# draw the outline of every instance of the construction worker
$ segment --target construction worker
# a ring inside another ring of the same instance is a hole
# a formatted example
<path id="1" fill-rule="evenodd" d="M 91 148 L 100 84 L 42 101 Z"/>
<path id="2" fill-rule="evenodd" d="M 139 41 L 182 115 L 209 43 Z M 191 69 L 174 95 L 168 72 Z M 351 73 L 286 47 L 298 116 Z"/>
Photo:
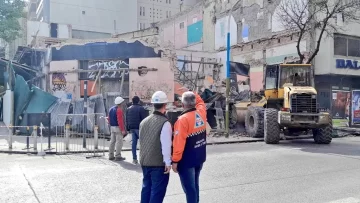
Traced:
<path id="1" fill-rule="evenodd" d="M 109 111 L 108 121 L 110 125 L 111 136 L 109 150 L 109 160 L 121 161 L 125 160 L 125 158 L 121 156 L 121 153 L 123 145 L 123 139 L 127 134 L 124 123 L 124 117 L 122 108 L 121 104 L 125 101 L 122 97 L 116 97 L 115 102 L 114 100 L 115 105 Z M 116 153 L 114 157 L 114 155 L 115 145 L 116 147 Z"/>
<path id="2" fill-rule="evenodd" d="M 206 159 L 206 107 L 204 102 L 198 94 L 193 92 L 188 91 L 182 94 L 182 103 L 184 110 L 179 117 L 175 124 L 174 129 L 173 149 L 172 160 L 172 167 L 174 172 L 179 174 L 181 183 L 186 196 L 187 203 L 199 203 L 199 178 L 202 167 Z"/>
<path id="3" fill-rule="evenodd" d="M 172 134 L 172 127 L 165 114 L 168 101 L 167 95 L 161 91 L 157 91 L 152 95 L 151 102 L 154 106 L 154 112 L 143 120 L 140 124 L 139 136 L 140 146 L 140 163 L 143 173 L 143 182 L 141 194 L 141 203 L 159 203 L 163 202 L 169 180 L 169 175 L 171 168 L 171 156 Z"/>
<path id="4" fill-rule="evenodd" d="M 141 122 L 147 115 L 146 116 L 146 111 L 144 107 L 140 106 L 140 99 L 137 95 L 132 98 L 132 104 L 128 109 L 127 107 L 126 115 L 126 119 L 127 131 L 130 131 L 132 134 L 132 146 L 133 164 L 138 164 L 137 154 L 136 153 L 137 148 L 137 144 L 139 137 L 139 127 Z"/>

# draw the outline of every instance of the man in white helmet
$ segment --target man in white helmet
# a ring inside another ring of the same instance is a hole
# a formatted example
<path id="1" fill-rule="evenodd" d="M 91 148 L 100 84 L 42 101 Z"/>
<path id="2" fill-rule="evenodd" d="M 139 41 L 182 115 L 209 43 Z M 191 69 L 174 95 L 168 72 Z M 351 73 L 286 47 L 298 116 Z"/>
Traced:
<path id="1" fill-rule="evenodd" d="M 162 203 L 166 193 L 166 189 L 169 181 L 169 175 L 171 168 L 171 156 L 172 134 L 172 127 L 165 114 L 168 101 L 167 95 L 161 91 L 157 91 L 152 96 L 151 102 L 154 106 L 154 112 L 143 120 L 140 124 L 139 135 L 140 147 L 140 165 L 142 166 L 143 174 L 143 184 L 141 194 L 141 203 Z"/>
<path id="2" fill-rule="evenodd" d="M 121 156 L 121 152 L 123 144 L 123 138 L 127 133 L 125 129 L 123 111 L 121 105 L 124 101 L 125 100 L 121 97 L 117 97 L 114 102 L 116 104 L 109 111 L 108 121 L 110 125 L 111 135 L 109 150 L 109 160 L 121 161 L 125 160 L 125 158 Z M 116 147 L 116 153 L 114 157 L 114 155 L 115 145 Z"/>

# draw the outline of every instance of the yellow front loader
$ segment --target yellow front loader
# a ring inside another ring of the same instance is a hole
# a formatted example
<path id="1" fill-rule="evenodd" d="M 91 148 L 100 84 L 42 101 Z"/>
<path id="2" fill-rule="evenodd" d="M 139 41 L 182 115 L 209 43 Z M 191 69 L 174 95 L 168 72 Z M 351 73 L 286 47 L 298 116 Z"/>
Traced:
<path id="1" fill-rule="evenodd" d="M 280 142 L 280 132 L 288 136 L 295 136 L 299 132 L 311 130 L 316 143 L 321 144 L 329 144 L 332 139 L 332 122 L 331 115 L 327 112 L 320 112 L 318 107 L 317 96 L 317 92 L 314 87 L 314 78 L 312 74 L 311 64 L 281 64 L 279 65 L 270 65 L 266 67 L 265 76 L 265 89 L 263 93 L 263 97 L 258 101 L 239 102 L 235 104 L 238 117 L 237 118 L 238 123 L 244 124 L 247 132 L 251 137 L 264 137 L 266 144 L 275 144 Z"/>

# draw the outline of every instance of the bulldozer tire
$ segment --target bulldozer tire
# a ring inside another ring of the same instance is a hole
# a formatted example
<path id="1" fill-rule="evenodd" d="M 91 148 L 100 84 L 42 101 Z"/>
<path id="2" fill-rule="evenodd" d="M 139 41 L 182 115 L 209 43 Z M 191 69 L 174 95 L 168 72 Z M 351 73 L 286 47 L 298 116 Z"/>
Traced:
<path id="1" fill-rule="evenodd" d="M 245 121 L 245 126 L 247 134 L 251 137 L 256 138 L 262 138 L 264 135 L 264 108 L 260 107 L 249 107 L 246 114 Z"/>
<path id="2" fill-rule="evenodd" d="M 332 120 L 331 115 L 329 119 L 329 124 L 325 127 L 317 129 L 313 129 L 313 136 L 315 143 L 320 144 L 330 144 L 332 140 L 332 136 L 333 130 Z"/>
<path id="3" fill-rule="evenodd" d="M 266 144 L 278 144 L 280 140 L 280 128 L 277 120 L 278 116 L 278 111 L 275 109 L 270 109 L 272 108 L 268 109 L 265 109 L 264 120 L 264 140 Z"/>

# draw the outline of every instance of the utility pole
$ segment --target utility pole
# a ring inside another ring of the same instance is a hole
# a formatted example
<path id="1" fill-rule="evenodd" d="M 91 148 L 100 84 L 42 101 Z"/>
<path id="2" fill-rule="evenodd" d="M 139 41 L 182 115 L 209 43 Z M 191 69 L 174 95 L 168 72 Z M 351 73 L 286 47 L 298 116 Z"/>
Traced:
<path id="1" fill-rule="evenodd" d="M 14 122 L 14 90 L 12 85 L 14 77 L 13 79 L 14 73 L 13 75 L 12 61 L 10 60 L 8 64 L 8 70 L 9 80 L 8 80 L 10 92 L 10 124 L 9 126 L 11 126 L 10 130 L 12 131 L 15 129 L 11 127 L 15 125 Z"/>
<path id="2" fill-rule="evenodd" d="M 88 91 L 87 91 L 88 89 L 87 84 L 88 86 L 88 82 L 86 79 L 84 82 L 84 128 L 85 130 L 83 134 L 83 148 L 86 148 L 86 142 L 87 126 L 87 111 L 88 103 L 87 99 L 88 95 L 87 96 Z"/>
<path id="3" fill-rule="evenodd" d="M 230 39 L 231 41 L 230 30 L 230 25 L 231 20 L 232 12 L 235 6 L 240 2 L 242 1 L 238 0 L 231 8 L 228 15 L 227 35 L 227 39 L 226 60 L 226 101 L 225 120 L 225 125 L 226 137 L 229 137 L 229 129 L 230 117 L 229 112 L 230 98 L 230 54 L 231 44 Z"/>
<path id="4" fill-rule="evenodd" d="M 266 64 L 267 66 L 266 61 L 266 49 L 265 47 L 262 51 L 263 57 L 263 81 L 262 79 L 263 84 L 263 88 L 264 90 L 266 89 L 265 86 L 266 69 Z"/>

